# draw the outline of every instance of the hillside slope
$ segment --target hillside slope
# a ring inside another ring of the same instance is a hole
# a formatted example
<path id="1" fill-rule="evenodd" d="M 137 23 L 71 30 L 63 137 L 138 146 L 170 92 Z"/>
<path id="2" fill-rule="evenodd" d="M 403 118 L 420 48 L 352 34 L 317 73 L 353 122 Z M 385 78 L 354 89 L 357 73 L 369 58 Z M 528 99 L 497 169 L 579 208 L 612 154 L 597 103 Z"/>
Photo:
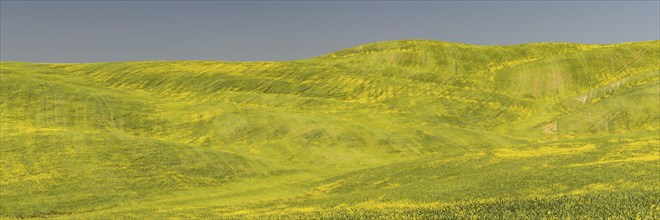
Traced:
<path id="1" fill-rule="evenodd" d="M 370 217 L 400 218 L 443 216 L 447 218 L 494 217 L 583 217 L 606 216 L 653 218 L 660 216 L 660 130 L 660 41 L 602 45 L 544 43 L 507 46 L 479 46 L 422 40 L 382 42 L 364 45 L 309 59 L 284 62 L 159 61 L 75 64 L 0 62 L 0 141 L 1 149 L 0 213 L 3 218 L 37 217 L 76 218 L 210 217 L 215 218 L 361 218 Z"/>

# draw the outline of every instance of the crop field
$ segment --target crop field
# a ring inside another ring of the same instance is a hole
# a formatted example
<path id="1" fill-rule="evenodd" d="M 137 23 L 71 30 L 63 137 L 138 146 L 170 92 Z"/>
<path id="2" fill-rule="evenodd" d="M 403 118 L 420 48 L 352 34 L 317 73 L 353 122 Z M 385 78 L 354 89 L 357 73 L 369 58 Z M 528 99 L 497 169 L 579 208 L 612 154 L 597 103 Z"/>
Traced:
<path id="1" fill-rule="evenodd" d="M 422 40 L 375 42 L 304 60 L 275 62 L 155 61 L 88 63 L 50 63 L 0 62 L 0 219 L 30 218 L 79 219 L 553 219 L 660 219 L 660 41 L 599 45 L 560 43 L 539 43 L 508 46 L 482 46 Z"/>

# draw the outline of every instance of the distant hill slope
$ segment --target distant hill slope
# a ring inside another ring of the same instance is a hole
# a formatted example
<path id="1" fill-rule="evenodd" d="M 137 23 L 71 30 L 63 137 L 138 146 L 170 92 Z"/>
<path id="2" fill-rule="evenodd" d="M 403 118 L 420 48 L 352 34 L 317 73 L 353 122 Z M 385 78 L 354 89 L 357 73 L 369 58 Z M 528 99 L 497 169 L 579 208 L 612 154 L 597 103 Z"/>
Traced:
<path id="1" fill-rule="evenodd" d="M 52 64 L 0 62 L 0 141 L 1 149 L 0 213 L 2 217 L 120 218 L 146 217 L 295 218 L 393 216 L 404 218 L 437 214 L 467 218 L 476 216 L 543 217 L 582 216 L 659 217 L 660 165 L 660 41 L 602 45 L 542 43 L 507 46 L 478 46 L 434 41 L 412 40 L 372 43 L 308 59 L 284 62 L 158 61 L 74 64 Z M 605 204 L 582 207 L 582 199 Z M 507 206 L 525 207 L 506 213 Z M 558 210 L 561 215 L 548 213 L 548 209 Z M 626 198 L 641 201 L 634 204 Z"/>

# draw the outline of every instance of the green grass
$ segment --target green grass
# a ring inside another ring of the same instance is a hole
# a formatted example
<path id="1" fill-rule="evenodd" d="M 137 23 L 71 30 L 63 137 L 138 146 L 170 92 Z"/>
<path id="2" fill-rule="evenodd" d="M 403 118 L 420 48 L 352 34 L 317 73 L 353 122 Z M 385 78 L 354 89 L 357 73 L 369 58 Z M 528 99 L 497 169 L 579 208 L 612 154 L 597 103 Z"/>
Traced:
<path id="1" fill-rule="evenodd" d="M 660 41 L 602 45 L 543 43 L 508 46 L 479 46 L 432 41 L 411 40 L 382 42 L 360 46 L 309 59 L 283 62 L 162 61 L 72 64 L 0 62 L 0 218 L 58 218 L 63 219 L 168 218 L 345 219 L 382 218 L 386 219 L 527 218 L 629 218 L 652 219 L 660 216 Z"/>

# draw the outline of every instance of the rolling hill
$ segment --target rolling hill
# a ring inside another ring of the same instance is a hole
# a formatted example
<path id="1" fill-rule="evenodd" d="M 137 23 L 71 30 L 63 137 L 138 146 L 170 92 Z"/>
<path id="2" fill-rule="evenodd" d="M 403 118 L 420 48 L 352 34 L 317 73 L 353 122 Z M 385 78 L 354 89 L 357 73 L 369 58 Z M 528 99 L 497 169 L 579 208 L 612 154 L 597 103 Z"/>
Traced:
<path id="1" fill-rule="evenodd" d="M 254 218 L 258 219 L 377 218 L 599 218 L 660 218 L 660 41 L 599 45 L 563 43 L 540 43 L 506 46 L 481 46 L 422 40 L 404 40 L 367 44 L 304 60 L 280 62 L 161 61 L 86 63 L 46 63 L 0 62 L 0 171 L 0 218 L 114 219 L 119 218 Z"/>

